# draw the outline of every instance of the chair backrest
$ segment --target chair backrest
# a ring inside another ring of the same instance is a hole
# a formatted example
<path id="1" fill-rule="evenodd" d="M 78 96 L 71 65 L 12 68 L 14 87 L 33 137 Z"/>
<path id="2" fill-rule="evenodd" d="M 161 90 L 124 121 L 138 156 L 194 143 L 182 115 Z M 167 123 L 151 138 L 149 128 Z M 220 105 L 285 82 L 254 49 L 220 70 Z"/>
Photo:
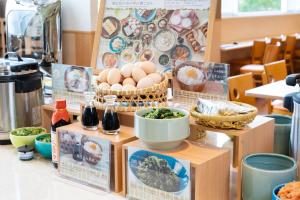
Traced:
<path id="1" fill-rule="evenodd" d="M 282 42 L 281 38 L 271 38 L 270 43 L 271 44 L 275 45 L 279 42 L 280 44 Z"/>
<path id="2" fill-rule="evenodd" d="M 233 76 L 228 78 L 229 96 L 231 101 L 234 101 L 246 103 L 253 105 L 257 104 L 256 103 L 256 101 L 254 97 L 251 97 L 245 96 L 245 91 L 253 88 L 254 86 L 254 82 L 252 73 L 245 73 L 247 74 L 236 75 L 238 76 Z"/>
<path id="3" fill-rule="evenodd" d="M 253 64 L 262 64 L 262 62 L 266 46 L 266 45 L 265 41 L 254 41 L 253 44 L 251 55 L 251 59 Z"/>
<path id="4" fill-rule="evenodd" d="M 296 45 L 296 37 L 294 36 L 287 36 L 286 38 L 286 42 L 284 50 L 284 54 L 287 55 L 287 54 L 289 55 L 293 55 Z"/>
<path id="5" fill-rule="evenodd" d="M 263 59 L 263 64 L 269 63 L 273 62 L 278 61 L 280 50 L 280 46 L 279 44 L 273 45 L 274 44 L 269 44 L 267 45 L 266 46 L 265 51 Z"/>
<path id="6" fill-rule="evenodd" d="M 285 60 L 281 60 L 279 61 L 278 61 L 270 63 L 264 65 L 267 81 L 268 83 L 275 82 L 280 80 L 284 80 L 286 78 L 287 74 L 287 69 Z"/>

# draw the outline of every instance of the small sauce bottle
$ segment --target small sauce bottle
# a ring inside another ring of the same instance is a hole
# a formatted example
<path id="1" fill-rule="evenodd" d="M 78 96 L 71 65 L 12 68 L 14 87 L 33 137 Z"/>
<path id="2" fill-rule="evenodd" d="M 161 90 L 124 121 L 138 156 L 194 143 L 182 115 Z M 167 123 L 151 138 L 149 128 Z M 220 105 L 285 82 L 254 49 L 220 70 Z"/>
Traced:
<path id="1" fill-rule="evenodd" d="M 59 167 L 58 166 L 58 154 L 59 156 L 58 147 L 58 140 L 56 130 L 59 127 L 67 125 L 71 123 L 69 115 L 66 109 L 66 100 L 64 99 L 60 100 L 56 100 L 56 103 L 55 107 L 56 109 L 52 116 L 51 123 L 51 135 L 52 155 L 52 161 L 55 168 Z"/>
<path id="2" fill-rule="evenodd" d="M 103 133 L 105 134 L 114 135 L 119 134 L 120 124 L 118 115 L 116 111 L 115 110 L 115 105 L 116 95 L 106 95 L 105 97 L 104 95 L 105 103 L 105 109 L 102 120 Z"/>
<path id="3" fill-rule="evenodd" d="M 94 102 L 95 92 L 87 92 L 83 93 L 85 94 L 86 103 L 83 111 L 81 119 L 81 123 L 84 129 L 89 130 L 93 130 L 93 131 L 98 129 L 99 121 L 98 113 L 97 113 L 95 105 L 94 107 Z"/>

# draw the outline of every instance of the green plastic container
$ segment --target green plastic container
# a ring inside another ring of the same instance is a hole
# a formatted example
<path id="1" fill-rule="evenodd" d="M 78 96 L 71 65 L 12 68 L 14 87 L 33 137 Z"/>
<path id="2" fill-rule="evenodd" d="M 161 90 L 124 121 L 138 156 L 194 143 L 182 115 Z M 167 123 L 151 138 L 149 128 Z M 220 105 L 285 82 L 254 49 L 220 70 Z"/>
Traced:
<path id="1" fill-rule="evenodd" d="M 274 147 L 273 149 L 274 153 L 282 154 L 285 155 L 289 156 L 290 148 L 290 138 L 291 124 L 292 120 L 291 117 L 283 115 L 269 115 L 266 117 L 269 117 L 275 119 L 275 124 L 274 143 Z"/>
<path id="2" fill-rule="evenodd" d="M 50 136 L 50 134 L 41 134 L 37 136 L 35 140 L 35 148 L 41 155 L 43 157 L 47 159 L 51 159 L 52 158 L 52 154 L 51 141 L 50 143 L 42 142 L 41 139 L 47 136 Z"/>

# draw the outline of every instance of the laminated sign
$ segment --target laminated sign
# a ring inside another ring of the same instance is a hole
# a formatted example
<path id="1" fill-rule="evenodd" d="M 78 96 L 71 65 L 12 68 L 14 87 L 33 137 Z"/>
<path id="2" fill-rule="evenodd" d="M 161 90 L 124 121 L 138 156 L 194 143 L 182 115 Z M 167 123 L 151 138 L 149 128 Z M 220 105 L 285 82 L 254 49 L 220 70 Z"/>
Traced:
<path id="1" fill-rule="evenodd" d="M 82 102 L 82 99 L 84 99 L 84 95 L 83 93 L 91 90 L 92 77 L 93 71 L 92 73 L 92 68 L 88 67 L 70 65 L 60 64 L 52 64 L 52 77 L 53 99 L 60 99 L 62 98 L 67 100 L 68 106 L 73 105 L 79 107 Z"/>
<path id="2" fill-rule="evenodd" d="M 162 72 L 170 70 L 173 60 L 196 60 L 203 61 L 205 57 L 209 57 L 209 53 L 211 48 L 211 34 L 216 10 L 214 2 L 212 5 L 211 0 L 113 0 L 101 1 L 95 38 L 92 60 L 92 66 L 100 71 L 107 68 L 119 67 L 128 63 L 134 63 L 142 61 L 152 61 L 159 67 Z"/>
<path id="3" fill-rule="evenodd" d="M 127 168 L 128 170 L 127 191 L 127 196 L 129 199 L 146 200 L 152 200 L 156 199 L 163 200 L 191 200 L 191 193 L 190 162 L 188 161 L 178 159 L 168 156 L 144 150 L 142 150 L 132 147 L 128 147 L 128 164 Z"/>
<path id="4" fill-rule="evenodd" d="M 63 130 L 58 130 L 59 140 L 59 174 L 69 179 L 74 180 L 81 183 L 99 188 L 109 191 L 110 189 L 110 158 L 111 154 L 110 149 L 110 142 L 106 140 L 95 137 L 84 135 L 78 132 L 74 132 Z"/>
<path id="5" fill-rule="evenodd" d="M 194 61 L 177 61 L 173 69 L 173 76 L 174 74 L 173 83 L 173 102 L 182 103 L 186 105 L 193 105 L 197 103 L 198 98 L 213 100 L 227 100 L 228 96 L 228 85 L 227 80 L 229 76 L 229 65 L 220 63 L 210 63 Z"/>

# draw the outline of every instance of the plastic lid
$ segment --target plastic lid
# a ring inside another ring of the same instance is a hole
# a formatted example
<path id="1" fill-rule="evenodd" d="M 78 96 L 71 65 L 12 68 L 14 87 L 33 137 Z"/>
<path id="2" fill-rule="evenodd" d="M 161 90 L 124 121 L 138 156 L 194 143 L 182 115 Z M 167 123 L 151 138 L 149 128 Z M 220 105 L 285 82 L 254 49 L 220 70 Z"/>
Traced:
<path id="1" fill-rule="evenodd" d="M 65 109 L 66 107 L 66 100 L 64 99 L 58 99 L 60 100 L 56 100 L 56 106 L 55 104 L 56 109 Z"/>
<path id="2" fill-rule="evenodd" d="M 26 146 L 21 146 L 17 148 L 19 152 L 24 152 L 22 153 L 30 152 L 34 150 L 34 147 L 29 145 L 24 145 Z"/>
<path id="3" fill-rule="evenodd" d="M 298 104 L 300 104 L 300 93 L 298 93 L 294 95 L 293 98 L 294 102 Z"/>

